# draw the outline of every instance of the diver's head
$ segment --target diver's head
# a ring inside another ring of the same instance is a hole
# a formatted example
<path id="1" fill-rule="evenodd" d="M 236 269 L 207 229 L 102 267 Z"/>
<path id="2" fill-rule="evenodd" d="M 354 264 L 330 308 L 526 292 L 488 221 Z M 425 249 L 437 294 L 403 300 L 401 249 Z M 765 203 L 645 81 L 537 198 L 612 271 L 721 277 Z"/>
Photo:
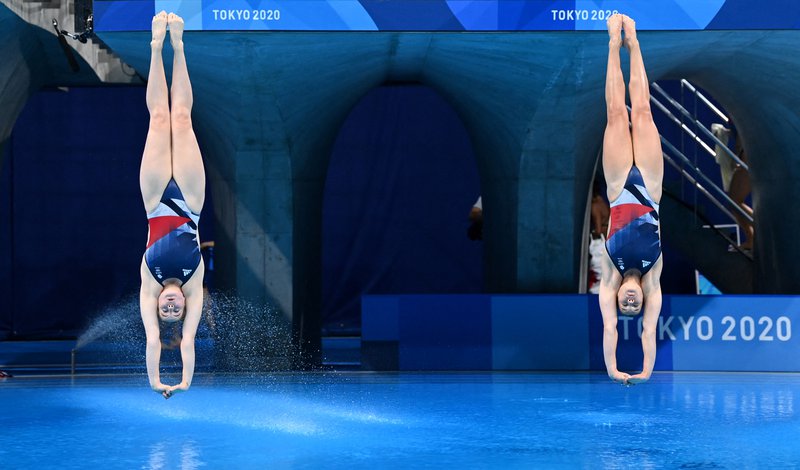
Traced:
<path id="1" fill-rule="evenodd" d="M 644 297 L 641 285 L 641 274 L 637 271 L 625 274 L 617 294 L 618 306 L 620 313 L 627 316 L 636 316 L 641 312 L 644 301 Z"/>
<path id="2" fill-rule="evenodd" d="M 186 300 L 180 286 L 176 283 L 166 283 L 158 298 L 158 313 L 159 317 L 162 321 L 170 323 L 182 320 L 185 314 L 185 304 Z"/>

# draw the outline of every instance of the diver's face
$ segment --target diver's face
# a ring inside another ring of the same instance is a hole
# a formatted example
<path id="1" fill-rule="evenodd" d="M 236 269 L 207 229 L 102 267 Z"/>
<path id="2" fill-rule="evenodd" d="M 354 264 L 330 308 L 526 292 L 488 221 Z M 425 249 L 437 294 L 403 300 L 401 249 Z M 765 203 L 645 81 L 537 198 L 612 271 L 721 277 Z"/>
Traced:
<path id="1" fill-rule="evenodd" d="M 618 305 L 620 312 L 624 315 L 633 316 L 637 315 L 641 312 L 643 301 L 643 293 L 639 282 L 635 279 L 629 278 L 622 283 L 617 294 L 618 300 Z"/>
<path id="2" fill-rule="evenodd" d="M 162 321 L 169 322 L 175 322 L 181 320 L 184 314 L 185 298 L 180 288 L 173 286 L 168 286 L 163 289 L 158 299 L 158 314 Z"/>

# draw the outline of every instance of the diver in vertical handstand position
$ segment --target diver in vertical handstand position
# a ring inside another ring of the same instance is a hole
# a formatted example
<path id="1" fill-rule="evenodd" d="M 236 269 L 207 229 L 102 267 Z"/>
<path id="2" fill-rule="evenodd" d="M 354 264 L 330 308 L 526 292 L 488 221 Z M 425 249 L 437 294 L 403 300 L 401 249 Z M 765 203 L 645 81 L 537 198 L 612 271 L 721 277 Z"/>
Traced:
<path id="1" fill-rule="evenodd" d="M 150 385 L 153 390 L 167 398 L 190 387 L 195 367 L 195 335 L 200 321 L 203 303 L 203 285 L 204 267 L 199 246 L 198 223 L 205 196 L 205 174 L 199 147 L 192 126 L 191 113 L 193 101 L 192 90 L 187 69 L 182 38 L 184 26 L 182 18 L 162 11 L 152 19 L 151 61 L 145 100 L 151 117 L 140 170 L 140 186 L 149 224 L 148 242 L 141 265 L 140 310 L 146 334 L 146 364 Z M 161 348 L 159 320 L 167 323 L 183 321 L 180 348 L 183 366 L 181 383 L 170 386 L 162 384 L 159 371 Z M 171 90 L 168 91 L 162 56 L 163 43 L 168 29 L 174 54 Z"/>
<path id="2" fill-rule="evenodd" d="M 610 38 L 605 93 L 607 108 L 607 125 L 604 136 L 602 161 L 610 207 L 610 218 L 599 293 L 599 302 L 604 324 L 603 345 L 605 362 L 608 374 L 613 380 L 629 384 L 648 380 L 653 370 L 656 353 L 656 328 L 662 305 L 660 279 L 662 268 L 659 216 L 658 211 L 662 193 L 663 159 L 659 134 L 653 121 L 649 101 L 649 86 L 633 20 L 625 15 L 615 14 L 607 21 Z M 616 358 L 618 311 L 624 315 L 633 316 L 643 312 L 642 329 L 643 367 L 640 373 L 633 375 L 618 371 Z M 631 104 L 630 122 L 625 100 L 625 85 L 620 64 L 620 49 L 624 45 L 630 56 L 630 71 L 629 92 Z"/>

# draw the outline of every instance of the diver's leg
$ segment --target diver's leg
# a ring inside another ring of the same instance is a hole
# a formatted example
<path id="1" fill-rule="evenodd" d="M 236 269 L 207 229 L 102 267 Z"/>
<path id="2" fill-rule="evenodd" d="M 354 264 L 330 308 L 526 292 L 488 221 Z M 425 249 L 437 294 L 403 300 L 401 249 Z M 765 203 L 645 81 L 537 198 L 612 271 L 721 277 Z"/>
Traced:
<path id="1" fill-rule="evenodd" d="M 169 98 L 162 57 L 163 42 L 165 37 L 167 24 L 167 14 L 163 11 L 153 17 L 152 24 L 151 59 L 146 92 L 146 102 L 150 117 L 149 126 L 140 169 L 140 188 L 146 209 L 148 213 L 156 207 L 165 187 L 172 175 Z"/>
<path id="2" fill-rule="evenodd" d="M 184 25 L 183 19 L 173 13 L 169 13 L 169 26 L 170 38 L 174 52 L 173 71 L 171 89 L 171 115 L 173 174 L 175 179 L 182 191 L 188 205 L 195 212 L 199 213 L 203 205 L 205 193 L 205 174 L 200 149 L 192 125 L 192 117 L 193 95 L 184 53 L 184 44 L 182 40 Z"/>
<path id="3" fill-rule="evenodd" d="M 659 133 L 654 123 L 650 105 L 649 83 L 645 69 L 638 39 L 636 33 L 634 21 L 627 16 L 623 16 L 623 27 L 625 35 L 624 44 L 630 54 L 630 72 L 629 91 L 631 102 L 631 116 L 634 160 L 641 173 L 651 195 L 656 201 L 660 200 L 664 169 L 663 157 Z"/>
<path id="4" fill-rule="evenodd" d="M 616 14 L 608 19 L 609 41 L 609 50 L 605 89 L 607 120 L 603 143 L 603 155 L 602 159 L 604 175 L 607 183 L 607 193 L 609 200 L 613 201 L 621 192 L 628 173 L 633 163 L 633 150 L 629 125 L 628 113 L 625 102 L 625 85 L 620 63 L 620 48 L 622 44 L 621 32 L 622 24 L 622 15 Z"/>

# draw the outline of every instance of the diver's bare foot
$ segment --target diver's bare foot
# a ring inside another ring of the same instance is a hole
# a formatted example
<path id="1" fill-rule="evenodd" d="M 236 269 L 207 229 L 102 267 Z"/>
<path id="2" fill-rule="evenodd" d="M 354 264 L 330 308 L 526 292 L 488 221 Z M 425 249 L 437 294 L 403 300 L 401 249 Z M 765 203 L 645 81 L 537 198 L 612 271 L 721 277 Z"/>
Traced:
<path id="1" fill-rule="evenodd" d="M 168 18 L 170 36 L 170 40 L 173 48 L 182 46 L 182 37 L 184 30 L 184 23 L 183 19 L 179 16 L 173 13 L 169 13 Z"/>
<path id="2" fill-rule="evenodd" d="M 609 47 L 620 47 L 622 43 L 622 37 L 623 15 L 616 13 L 608 17 L 607 23 L 608 31 L 610 38 Z"/>
<path id="3" fill-rule="evenodd" d="M 162 11 L 155 15 L 152 20 L 152 40 L 151 44 L 155 46 L 161 46 L 165 37 L 166 33 L 168 17 L 166 11 Z"/>
<path id="4" fill-rule="evenodd" d="M 622 15 L 622 25 L 624 32 L 625 37 L 623 41 L 624 46 L 629 50 L 633 47 L 638 46 L 637 31 L 636 33 L 635 21 L 627 15 Z"/>

